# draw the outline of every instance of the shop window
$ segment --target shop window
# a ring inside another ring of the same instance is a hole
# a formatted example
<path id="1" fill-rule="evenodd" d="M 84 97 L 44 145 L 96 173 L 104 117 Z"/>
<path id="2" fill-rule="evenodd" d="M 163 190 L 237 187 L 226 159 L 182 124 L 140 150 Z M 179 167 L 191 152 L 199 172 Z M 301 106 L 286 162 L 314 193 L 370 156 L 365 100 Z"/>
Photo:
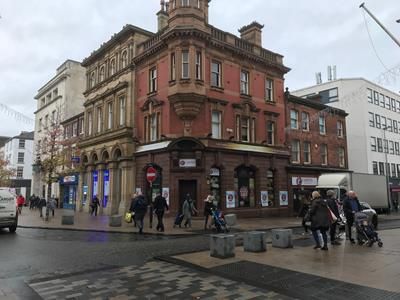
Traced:
<path id="1" fill-rule="evenodd" d="M 270 207 L 274 207 L 275 205 L 275 190 L 274 188 L 275 184 L 274 177 L 274 173 L 272 170 L 268 170 L 267 173 L 267 182 L 268 200 L 268 206 Z"/>
<path id="2" fill-rule="evenodd" d="M 238 167 L 235 172 L 235 176 L 234 180 L 235 190 L 238 196 L 238 207 L 255 207 L 255 174 L 254 170 L 248 167 Z"/>

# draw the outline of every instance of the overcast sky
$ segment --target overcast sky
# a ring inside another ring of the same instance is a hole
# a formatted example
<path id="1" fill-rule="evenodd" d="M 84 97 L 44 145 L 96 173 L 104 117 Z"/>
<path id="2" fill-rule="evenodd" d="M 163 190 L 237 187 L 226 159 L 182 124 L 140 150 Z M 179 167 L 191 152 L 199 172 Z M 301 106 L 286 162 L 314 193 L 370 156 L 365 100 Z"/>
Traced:
<path id="1" fill-rule="evenodd" d="M 33 130 L 34 125 L 17 118 L 1 107 L 1 103 L 33 119 L 36 106 L 34 98 L 39 88 L 55 75 L 56 68 L 67 59 L 71 59 L 81 61 L 115 33 L 120 31 L 125 24 L 129 23 L 154 32 L 157 27 L 156 12 L 160 9 L 158 0 L 1 0 L 0 2 L 0 135 L 16 135 L 22 130 Z M 210 4 L 210 23 L 223 30 L 238 34 L 237 29 L 255 20 L 264 25 L 263 34 L 263 47 L 284 55 L 284 64 L 292 69 L 286 76 L 286 86 L 293 90 L 315 84 L 315 72 L 322 72 L 323 81 L 327 80 L 327 65 L 336 65 L 338 78 L 363 77 L 375 82 L 381 73 L 400 65 L 400 48 L 377 25 L 367 14 L 366 18 L 372 41 L 377 53 L 373 50 L 365 23 L 363 10 L 359 8 L 361 1 L 349 0 L 212 0 Z M 393 34 L 400 39 L 400 24 L 395 22 L 400 16 L 400 0 L 366 0 L 366 5 Z M 396 76 L 379 83 L 394 91 L 400 91 L 400 71 Z"/>

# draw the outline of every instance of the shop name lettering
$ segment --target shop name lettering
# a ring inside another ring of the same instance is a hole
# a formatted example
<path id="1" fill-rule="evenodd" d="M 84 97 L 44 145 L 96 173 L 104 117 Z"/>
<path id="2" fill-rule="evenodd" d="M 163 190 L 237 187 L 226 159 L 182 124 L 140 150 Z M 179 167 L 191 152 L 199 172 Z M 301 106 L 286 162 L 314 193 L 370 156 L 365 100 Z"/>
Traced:
<path id="1" fill-rule="evenodd" d="M 5 198 L 0 196 L 0 203 L 6 203 L 11 202 L 15 199 L 11 198 Z"/>

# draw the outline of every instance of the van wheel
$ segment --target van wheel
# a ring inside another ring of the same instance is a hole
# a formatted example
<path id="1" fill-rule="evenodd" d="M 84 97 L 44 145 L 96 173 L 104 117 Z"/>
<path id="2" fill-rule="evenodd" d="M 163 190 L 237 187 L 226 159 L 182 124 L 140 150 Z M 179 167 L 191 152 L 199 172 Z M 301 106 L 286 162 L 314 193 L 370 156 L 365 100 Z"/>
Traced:
<path id="1" fill-rule="evenodd" d="M 17 227 L 16 223 L 15 225 L 9 227 L 9 232 L 11 233 L 15 233 L 17 228 Z"/>
<path id="2" fill-rule="evenodd" d="M 379 229 L 378 228 L 378 220 L 376 216 L 374 216 L 372 220 L 372 224 L 375 230 Z"/>

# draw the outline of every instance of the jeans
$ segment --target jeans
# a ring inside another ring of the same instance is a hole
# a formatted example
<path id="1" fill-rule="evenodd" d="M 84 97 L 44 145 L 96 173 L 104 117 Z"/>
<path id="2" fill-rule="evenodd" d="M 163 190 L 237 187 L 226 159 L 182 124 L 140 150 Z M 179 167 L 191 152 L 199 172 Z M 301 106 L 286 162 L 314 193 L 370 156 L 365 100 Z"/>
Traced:
<path id="1" fill-rule="evenodd" d="M 319 239 L 318 230 L 313 230 L 312 231 L 312 232 L 314 239 L 316 243 L 316 245 L 320 246 L 321 244 Z M 321 233 L 323 238 L 324 246 L 327 246 L 327 236 L 326 231 L 325 229 L 321 229 L 319 230 Z"/>
<path id="2" fill-rule="evenodd" d="M 348 234 L 349 240 L 353 240 L 352 235 L 352 227 L 354 223 L 354 215 L 347 215 L 346 218 L 347 236 Z"/>

